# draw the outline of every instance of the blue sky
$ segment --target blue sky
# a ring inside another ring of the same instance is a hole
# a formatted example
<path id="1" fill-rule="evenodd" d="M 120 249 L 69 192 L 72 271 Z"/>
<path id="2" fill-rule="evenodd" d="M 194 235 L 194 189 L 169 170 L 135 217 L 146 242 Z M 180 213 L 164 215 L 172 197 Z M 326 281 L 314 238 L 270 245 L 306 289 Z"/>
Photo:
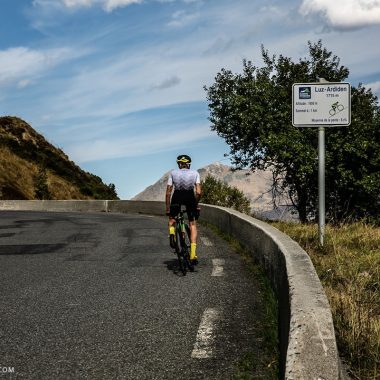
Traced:
<path id="1" fill-rule="evenodd" d="M 175 156 L 185 152 L 193 157 L 193 167 L 198 168 L 217 161 L 230 164 L 224 156 L 230 149 L 210 128 L 204 85 L 212 85 L 215 75 L 224 67 L 240 73 L 244 57 L 261 66 L 260 45 L 264 44 L 271 54 L 283 54 L 296 60 L 307 55 L 307 41 L 317 42 L 321 38 L 325 47 L 341 58 L 341 63 L 350 69 L 349 82 L 356 87 L 360 81 L 380 96 L 380 0 L 131 0 L 0 0 L 0 115 L 14 115 L 24 119 L 56 146 L 62 149 L 82 168 L 99 176 L 107 183 L 114 183 L 121 199 L 129 199 L 154 182 L 175 165 Z"/>

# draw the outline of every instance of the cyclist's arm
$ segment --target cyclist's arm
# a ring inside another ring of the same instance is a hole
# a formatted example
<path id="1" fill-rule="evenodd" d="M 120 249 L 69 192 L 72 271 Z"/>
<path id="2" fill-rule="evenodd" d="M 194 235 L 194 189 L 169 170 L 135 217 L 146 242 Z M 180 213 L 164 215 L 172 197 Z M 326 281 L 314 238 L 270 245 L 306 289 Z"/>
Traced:
<path id="1" fill-rule="evenodd" d="M 196 183 L 195 188 L 195 192 L 196 200 L 197 206 L 201 197 L 201 185 L 200 183 Z"/>
<path id="2" fill-rule="evenodd" d="M 168 185 L 167 184 L 166 195 L 166 199 L 165 197 L 166 205 L 166 213 L 169 213 L 170 209 L 170 203 L 171 195 L 173 187 L 174 186 Z"/>

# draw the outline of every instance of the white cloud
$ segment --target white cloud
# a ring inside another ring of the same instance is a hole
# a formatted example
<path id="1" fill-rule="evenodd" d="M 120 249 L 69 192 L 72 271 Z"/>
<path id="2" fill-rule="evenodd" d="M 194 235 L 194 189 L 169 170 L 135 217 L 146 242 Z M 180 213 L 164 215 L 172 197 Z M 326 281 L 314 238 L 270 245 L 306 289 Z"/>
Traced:
<path id="1" fill-rule="evenodd" d="M 326 18 L 328 25 L 336 29 L 353 29 L 375 24 L 380 24 L 380 0 L 304 0 L 299 10 L 303 16 L 308 16 L 314 14 L 319 14 Z"/>
<path id="2" fill-rule="evenodd" d="M 372 93 L 377 94 L 379 97 L 380 95 L 380 81 L 376 81 L 376 82 L 369 83 L 364 85 L 364 87 L 372 90 Z"/>
<path id="3" fill-rule="evenodd" d="M 144 0 L 106 0 L 104 1 L 103 2 L 103 8 L 108 12 L 110 12 L 119 7 L 124 7 L 133 4 L 137 4 L 142 2 Z"/>
<path id="4" fill-rule="evenodd" d="M 18 84 L 18 88 L 24 88 L 28 86 L 31 82 L 31 81 L 27 79 L 23 79 L 19 81 Z"/>
<path id="5" fill-rule="evenodd" d="M 62 4 L 68 8 L 90 7 L 98 4 L 102 6 L 104 10 L 111 13 L 114 9 L 128 6 L 132 4 L 138 4 L 143 2 L 145 0 L 60 0 Z M 185 4 L 200 3 L 203 1 L 201 0 L 182 0 Z M 49 0 L 34 0 L 34 4 L 42 4 L 47 5 Z M 155 0 L 156 2 L 163 3 L 168 3 L 175 2 L 178 0 Z"/>
<path id="6" fill-rule="evenodd" d="M 192 23 L 199 18 L 199 14 L 195 13 L 188 13 L 185 11 L 181 10 L 172 14 L 171 20 L 168 24 L 168 26 L 173 27 L 183 27 L 188 25 Z"/>
<path id="7" fill-rule="evenodd" d="M 151 154 L 170 150 L 174 145 L 178 148 L 186 147 L 193 142 L 201 140 L 205 138 L 213 136 L 213 133 L 207 125 L 184 128 L 178 128 L 172 131 L 162 130 L 155 133 L 150 133 L 143 136 L 133 136 L 123 139 L 118 138 L 112 139 L 106 139 L 92 140 L 69 146 L 65 150 L 73 161 L 80 163 L 124 157 L 128 157 L 145 155 L 148 151 Z"/>
<path id="8" fill-rule="evenodd" d="M 90 7 L 94 5 L 99 4 L 108 12 L 112 12 L 115 8 L 124 7 L 135 3 L 137 4 L 142 2 L 144 0 L 61 0 L 64 6 L 71 8 Z M 41 1 L 37 0 L 35 1 Z"/>
<path id="9" fill-rule="evenodd" d="M 73 7 L 80 7 L 85 6 L 87 7 L 92 5 L 92 0 L 63 0 L 63 2 L 65 6 L 70 8 Z"/>
<path id="10" fill-rule="evenodd" d="M 69 48 L 57 48 L 45 50 L 34 50 L 24 47 L 16 47 L 1 51 L 0 52 L 0 84 L 7 84 L 17 82 L 17 86 L 21 88 L 27 86 L 30 82 L 30 77 L 38 76 L 55 66 L 76 56 L 78 54 Z"/>

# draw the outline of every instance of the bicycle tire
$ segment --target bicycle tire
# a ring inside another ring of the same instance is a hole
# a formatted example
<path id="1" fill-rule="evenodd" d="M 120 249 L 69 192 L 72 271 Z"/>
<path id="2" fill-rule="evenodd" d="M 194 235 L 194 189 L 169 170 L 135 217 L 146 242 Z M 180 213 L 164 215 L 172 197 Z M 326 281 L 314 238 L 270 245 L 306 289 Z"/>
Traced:
<path id="1" fill-rule="evenodd" d="M 344 110 L 344 106 L 340 104 L 339 103 L 338 107 L 337 107 L 339 112 L 343 111 Z"/>
<path id="2" fill-rule="evenodd" d="M 187 267 L 183 253 L 182 246 L 182 234 L 177 227 L 176 232 L 176 251 L 178 260 L 179 268 L 183 275 L 185 276 L 187 272 Z"/>
<path id="3" fill-rule="evenodd" d="M 190 229 L 188 225 L 186 224 L 185 223 L 186 234 L 185 232 L 184 247 L 184 255 L 186 264 L 189 271 L 193 272 L 194 270 L 194 266 L 192 263 L 191 265 L 189 248 L 190 246 Z"/>

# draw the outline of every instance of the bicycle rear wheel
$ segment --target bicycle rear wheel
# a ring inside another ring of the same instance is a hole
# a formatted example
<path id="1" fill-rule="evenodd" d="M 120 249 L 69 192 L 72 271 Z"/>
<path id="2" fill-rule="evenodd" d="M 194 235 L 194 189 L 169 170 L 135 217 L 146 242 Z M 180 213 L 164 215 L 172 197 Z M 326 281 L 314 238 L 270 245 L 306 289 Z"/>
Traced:
<path id="1" fill-rule="evenodd" d="M 190 254 L 189 250 L 190 246 L 190 229 L 188 225 L 186 223 L 185 227 L 186 231 L 184 238 L 183 245 L 183 257 L 184 255 L 186 265 L 188 270 L 192 272 L 194 271 L 194 266 L 195 265 L 191 264 L 190 258 Z"/>
<path id="2" fill-rule="evenodd" d="M 187 267 L 184 255 L 183 256 L 182 242 L 183 240 L 181 230 L 180 232 L 178 228 L 176 230 L 176 252 L 178 260 L 179 268 L 184 276 L 186 275 L 187 271 Z"/>

